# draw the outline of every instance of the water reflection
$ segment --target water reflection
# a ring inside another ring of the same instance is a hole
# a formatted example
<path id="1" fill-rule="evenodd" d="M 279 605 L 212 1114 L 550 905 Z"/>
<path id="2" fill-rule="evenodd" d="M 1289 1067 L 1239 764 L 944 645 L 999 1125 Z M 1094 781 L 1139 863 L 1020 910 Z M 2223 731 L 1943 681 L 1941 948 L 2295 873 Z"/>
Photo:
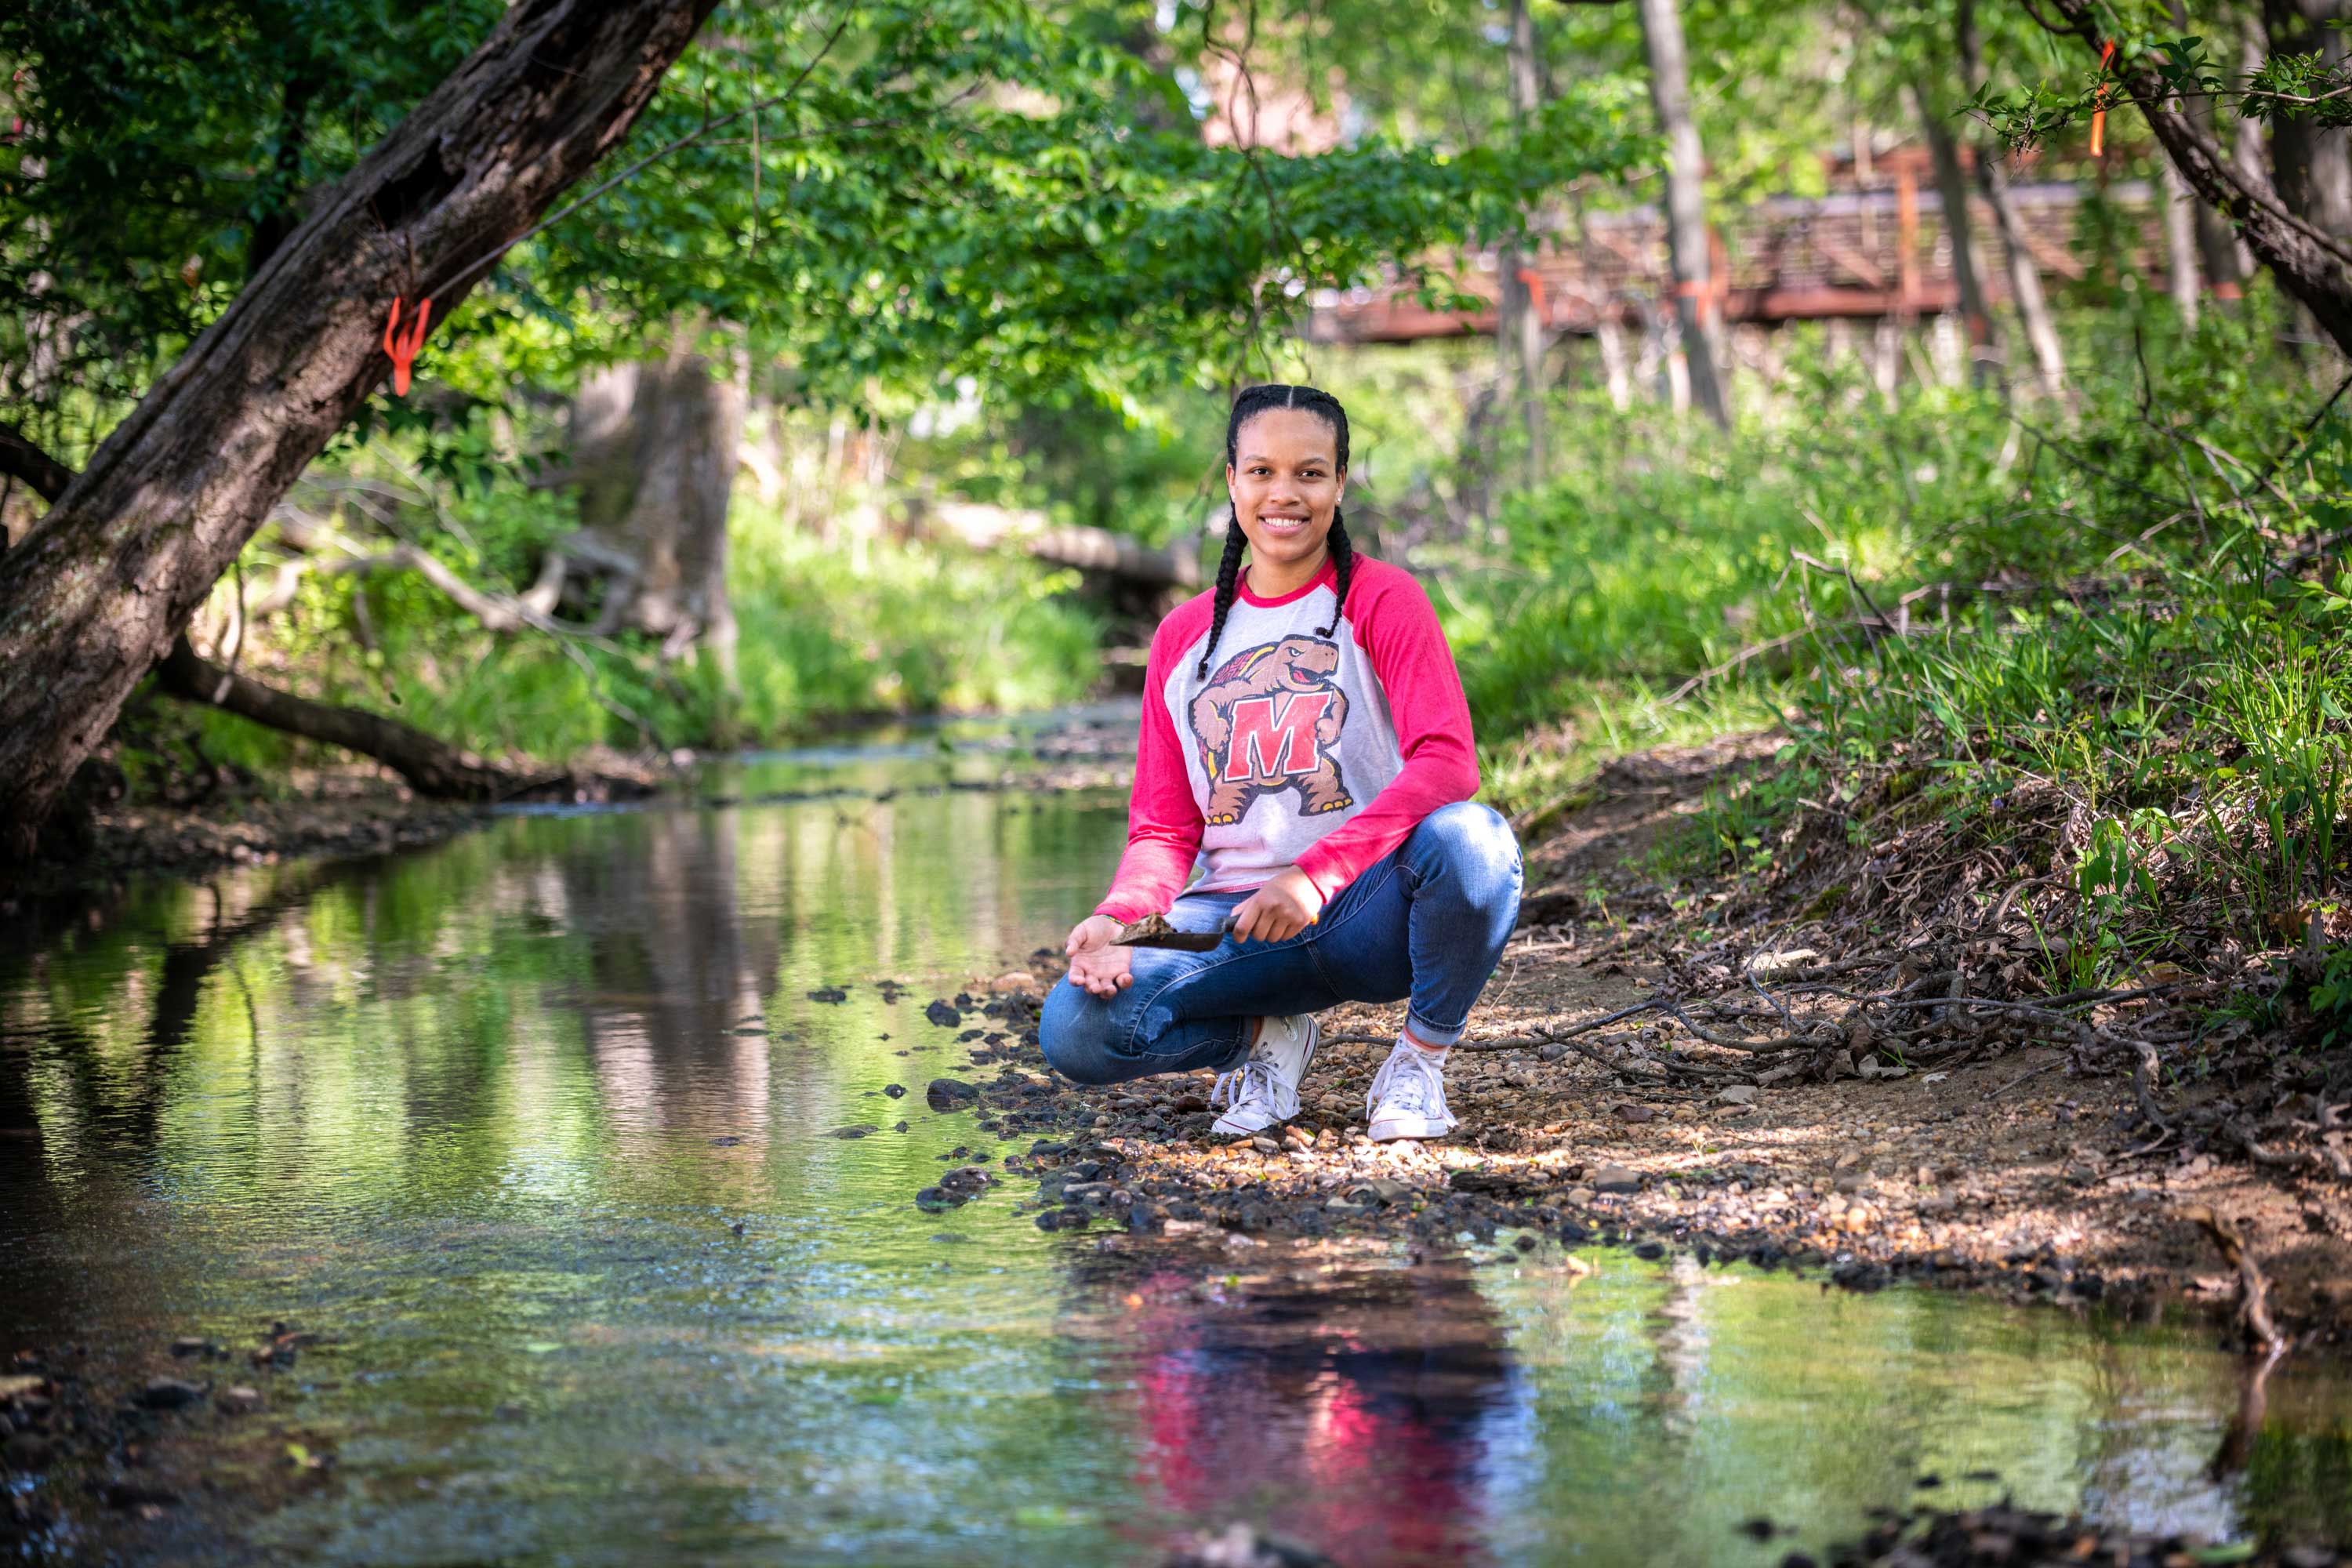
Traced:
<path id="1" fill-rule="evenodd" d="M 1182 1252 L 1156 1255 L 1137 1273 L 1120 1266 L 1078 1270 L 1078 1280 L 1118 1309 L 1100 1317 L 1075 1316 L 1068 1327 L 1097 1341 L 1097 1352 L 1128 1367 L 1129 1388 L 1117 1405 L 1130 1427 L 1136 1488 L 1151 1512 L 1183 1520 L 1246 1520 L 1315 1546 L 1343 1563 L 1459 1563 L 1482 1552 L 1482 1504 L 1490 1470 L 1524 1448 L 1532 1393 L 1511 1356 L 1505 1327 L 1461 1258 L 1406 1266 L 1339 1255 L 1260 1248 L 1273 1255 L 1256 1264 Z"/>
<path id="2" fill-rule="evenodd" d="M 338 1336 L 270 1386 L 272 1403 L 339 1443 L 341 1484 L 256 1527 L 269 1549 L 310 1561 L 1154 1562 L 1176 1531 L 1244 1518 L 1315 1544 L 1346 1563 L 1778 1562 L 1737 1529 L 1753 1516 L 1805 1522 L 1816 1552 L 1927 1473 L 1996 1469 L 2024 1503 L 2299 1539 L 2352 1532 L 2352 1430 L 2342 1381 L 2290 1361 L 2245 1405 L 2231 1363 L 2195 1339 L 1907 1293 L 1826 1297 L 1811 1283 L 1612 1257 L 1586 1277 L 1551 1247 L 1472 1258 L 1199 1245 L 1163 1251 L 1036 1231 L 1011 1184 L 953 1214 L 920 1215 L 908 1202 L 951 1151 L 1013 1152 L 921 1100 L 928 1078 L 965 1070 L 958 1030 L 926 1019 L 926 1002 L 1057 935 L 1093 902 L 1125 825 L 1121 800 L 929 789 L 973 764 L 914 753 L 760 763 L 740 780 L 744 798 L 837 780 L 899 793 L 724 808 L 519 816 L 424 855 L 251 869 L 200 886 L 154 886 L 0 952 L 0 1344 L 90 1342 L 95 1379 L 180 1370 L 163 1348 L 183 1332 L 239 1344 L 279 1317 Z"/>

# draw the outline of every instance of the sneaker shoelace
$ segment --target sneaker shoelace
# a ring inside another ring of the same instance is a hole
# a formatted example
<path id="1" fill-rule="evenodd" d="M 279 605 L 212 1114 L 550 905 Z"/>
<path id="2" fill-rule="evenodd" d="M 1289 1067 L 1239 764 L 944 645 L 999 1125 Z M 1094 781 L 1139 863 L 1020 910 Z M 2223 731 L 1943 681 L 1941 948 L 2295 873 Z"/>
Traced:
<path id="1" fill-rule="evenodd" d="M 1446 1114 L 1442 1068 L 1427 1053 L 1412 1046 L 1400 1046 L 1378 1073 L 1371 1090 L 1376 1108 L 1385 1108 L 1402 1114 L 1423 1117 Z"/>
<path id="2" fill-rule="evenodd" d="M 1297 1113 L 1297 1089 L 1284 1081 L 1274 1060 L 1253 1057 L 1240 1068 L 1220 1074 L 1213 1083 L 1208 1102 L 1213 1110 L 1223 1104 L 1237 1108 L 1256 1100 L 1270 1105 L 1278 1119 L 1286 1120 Z"/>

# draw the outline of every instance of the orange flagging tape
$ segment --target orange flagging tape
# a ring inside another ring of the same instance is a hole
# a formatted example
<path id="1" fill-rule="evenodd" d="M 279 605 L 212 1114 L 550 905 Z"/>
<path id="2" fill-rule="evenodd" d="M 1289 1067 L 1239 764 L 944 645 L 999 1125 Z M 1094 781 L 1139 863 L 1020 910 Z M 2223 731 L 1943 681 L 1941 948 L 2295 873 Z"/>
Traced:
<path id="1" fill-rule="evenodd" d="M 402 299 L 396 294 L 383 335 L 383 347 L 394 363 L 393 386 L 395 395 L 404 395 L 411 384 L 412 364 L 426 334 L 431 303 L 429 297 L 421 300 L 410 331 L 404 335 L 399 331 Z"/>
<path id="2" fill-rule="evenodd" d="M 2105 119 L 2105 100 L 2108 88 L 2103 79 L 2097 90 L 2092 120 L 2089 144 L 2089 154 L 2095 161 L 2102 156 Z M 2116 44 L 2110 38 L 2103 46 L 2100 59 L 2100 68 L 2103 77 L 2115 53 Z"/>

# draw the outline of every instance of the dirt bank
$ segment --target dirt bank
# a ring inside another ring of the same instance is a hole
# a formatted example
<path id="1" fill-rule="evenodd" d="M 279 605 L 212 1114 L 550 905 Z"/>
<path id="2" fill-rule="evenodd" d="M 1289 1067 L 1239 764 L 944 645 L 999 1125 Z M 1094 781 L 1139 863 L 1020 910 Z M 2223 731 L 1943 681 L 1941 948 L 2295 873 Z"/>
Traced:
<path id="1" fill-rule="evenodd" d="M 1360 1230 L 1429 1238 L 1529 1226 L 1570 1240 L 1611 1240 L 1819 1268 L 1842 1284 L 1867 1289 L 1901 1278 L 2152 1315 L 2177 1307 L 2239 1321 L 2240 1280 L 2196 1210 L 2244 1237 L 2283 1332 L 2305 1342 L 2341 1342 L 2352 1327 L 2352 1192 L 2323 1156 L 2341 1152 L 2339 1133 L 2294 1156 L 2245 1133 L 2277 1085 L 2221 1071 L 2185 1078 L 2172 1061 L 2153 1083 L 2135 1083 L 2136 1056 L 2011 1039 L 1958 1017 L 2032 1005 L 1977 1002 L 1952 1009 L 1954 1038 L 1908 1067 L 1866 1038 L 1838 994 L 1895 995 L 1961 968 L 1931 933 L 1851 960 L 1791 920 L 1780 921 L 1772 984 L 1700 984 L 1729 942 L 1691 931 L 1725 889 L 1649 868 L 1660 832 L 1766 746 L 1756 740 L 1634 758 L 1613 767 L 1529 852 L 1528 910 L 1448 1076 L 1462 1129 L 1443 1143 L 1378 1146 L 1363 1142 L 1366 1087 L 1402 1021 L 1401 1008 L 1347 1007 L 1322 1016 L 1327 1042 L 1305 1088 L 1303 1115 L 1276 1136 L 1229 1142 L 1209 1133 L 1208 1075 L 1082 1090 L 1052 1080 L 1031 1040 L 983 1047 L 979 1060 L 1003 1066 L 982 1100 L 1008 1131 L 1045 1132 L 1044 1149 L 1015 1166 L 1041 1178 L 1048 1228 L 1114 1221 L 1145 1228 L 1318 1235 Z M 2158 997 L 2068 1005 L 2101 1041 L 2130 1034 Z M 1055 954 L 1032 963 L 1042 983 L 1058 977 Z"/>

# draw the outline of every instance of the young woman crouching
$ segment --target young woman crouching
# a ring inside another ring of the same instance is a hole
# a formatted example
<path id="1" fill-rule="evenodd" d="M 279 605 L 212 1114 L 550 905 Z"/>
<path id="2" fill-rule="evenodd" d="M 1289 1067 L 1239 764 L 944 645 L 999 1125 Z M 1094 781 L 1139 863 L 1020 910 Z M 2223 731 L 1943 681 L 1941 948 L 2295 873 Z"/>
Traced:
<path id="1" fill-rule="evenodd" d="M 1342 517 L 1349 430 L 1339 401 L 1309 386 L 1260 385 L 1244 390 L 1231 411 L 1225 447 L 1232 514 L 1216 585 L 1163 619 L 1150 646 L 1128 846 L 1106 898 L 1068 936 L 1069 977 L 1047 994 L 1042 1047 L 1057 1070 L 1087 1085 L 1213 1068 L 1219 1132 L 1252 1133 L 1293 1117 L 1320 1037 L 1314 1013 L 1345 1001 L 1410 1002 L 1405 1027 L 1366 1096 L 1371 1139 L 1442 1138 L 1457 1125 L 1445 1102 L 1442 1068 L 1515 924 L 1522 878 L 1518 846 L 1500 816 L 1470 799 L 1479 785 L 1467 706 L 1448 645 L 1423 591 L 1404 570 L 1353 555 Z M 1110 945 L 1122 924 L 1161 911 L 1180 931 L 1231 931 L 1208 952 Z M 1205 874 L 1185 888 L 1196 859 Z"/>

